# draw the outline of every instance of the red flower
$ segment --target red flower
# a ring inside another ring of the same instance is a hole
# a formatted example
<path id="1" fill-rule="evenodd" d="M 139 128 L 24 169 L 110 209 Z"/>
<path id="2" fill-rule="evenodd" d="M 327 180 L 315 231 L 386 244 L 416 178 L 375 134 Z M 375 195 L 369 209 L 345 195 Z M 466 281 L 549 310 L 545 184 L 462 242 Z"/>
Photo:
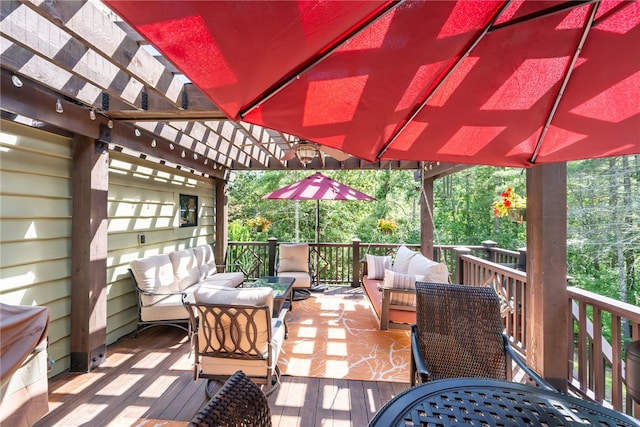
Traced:
<path id="1" fill-rule="evenodd" d="M 504 206 L 508 208 L 511 207 L 512 204 L 510 200 L 506 199 L 504 199 L 503 204 L 504 202 Z"/>

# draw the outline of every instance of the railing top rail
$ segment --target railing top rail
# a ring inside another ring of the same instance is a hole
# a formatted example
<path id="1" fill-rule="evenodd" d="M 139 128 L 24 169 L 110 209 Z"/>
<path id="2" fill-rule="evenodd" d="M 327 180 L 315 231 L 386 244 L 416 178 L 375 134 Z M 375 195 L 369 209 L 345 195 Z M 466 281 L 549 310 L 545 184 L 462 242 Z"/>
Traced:
<path id="1" fill-rule="evenodd" d="M 514 277 L 520 277 L 524 280 L 526 280 L 526 272 L 521 271 L 501 264 L 492 262 L 472 255 L 464 254 L 466 255 L 461 255 L 461 259 L 462 259 L 476 265 L 482 265 L 490 267 L 494 271 L 508 275 Z"/>
<path id="2" fill-rule="evenodd" d="M 576 287 L 571 286 L 567 288 L 569 297 L 594 305 L 602 309 L 613 313 L 637 323 L 640 323 L 640 307 L 589 291 Z"/>

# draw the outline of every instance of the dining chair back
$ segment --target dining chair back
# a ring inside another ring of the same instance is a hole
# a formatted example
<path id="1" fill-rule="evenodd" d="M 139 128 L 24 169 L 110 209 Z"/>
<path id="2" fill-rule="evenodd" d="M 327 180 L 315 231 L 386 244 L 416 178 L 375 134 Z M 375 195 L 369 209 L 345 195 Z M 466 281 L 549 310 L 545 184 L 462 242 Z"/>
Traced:
<path id="1" fill-rule="evenodd" d="M 189 423 L 189 427 L 268 427 L 272 425 L 269 405 L 266 396 L 254 382 L 240 370 L 231 376 L 211 399 L 204 408 L 197 413 Z"/>
<path id="2" fill-rule="evenodd" d="M 411 384 L 440 379 L 463 377 L 479 377 L 508 380 L 513 379 L 512 360 L 518 365 L 532 381 L 544 388 L 553 389 L 547 382 L 526 365 L 511 346 L 509 340 L 503 332 L 503 325 L 500 312 L 500 299 L 492 287 L 481 287 L 453 284 L 416 282 L 416 324 L 412 326 L 412 348 L 410 378 Z"/>

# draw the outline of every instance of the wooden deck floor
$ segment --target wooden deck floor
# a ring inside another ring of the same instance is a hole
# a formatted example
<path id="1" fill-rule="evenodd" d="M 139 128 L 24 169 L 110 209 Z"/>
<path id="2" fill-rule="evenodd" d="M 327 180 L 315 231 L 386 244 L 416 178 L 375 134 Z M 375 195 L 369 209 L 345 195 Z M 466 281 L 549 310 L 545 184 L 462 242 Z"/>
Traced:
<path id="1" fill-rule="evenodd" d="M 143 332 L 135 339 L 129 335 L 108 348 L 107 360 L 102 366 L 87 374 L 63 373 L 49 380 L 50 412 L 37 423 L 37 427 L 64 426 L 134 426 L 140 418 L 188 421 L 208 402 L 204 390 L 205 380 L 194 381 L 186 333 L 176 328 L 166 327 L 156 327 Z M 339 380 L 283 376 L 281 386 L 269 397 L 272 416 L 273 426 L 302 426 L 365 426 L 382 405 L 403 390 L 407 388 L 408 384 L 384 382 Z"/>

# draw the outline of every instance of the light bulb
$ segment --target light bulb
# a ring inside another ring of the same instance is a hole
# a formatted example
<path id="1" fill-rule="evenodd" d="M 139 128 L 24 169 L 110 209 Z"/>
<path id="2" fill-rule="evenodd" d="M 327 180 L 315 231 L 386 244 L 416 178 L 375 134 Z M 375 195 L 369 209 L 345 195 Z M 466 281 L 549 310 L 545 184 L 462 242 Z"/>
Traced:
<path id="1" fill-rule="evenodd" d="M 206 166 L 208 163 L 208 158 L 205 158 L 204 163 Z"/>
<path id="2" fill-rule="evenodd" d="M 195 152 L 193 155 L 193 159 L 196 160 L 197 160 L 198 156 Z"/>
<path id="3" fill-rule="evenodd" d="M 59 98 L 57 99 L 56 100 L 56 112 L 58 113 L 62 113 L 64 112 L 63 107 Z"/>
<path id="4" fill-rule="evenodd" d="M 96 114 L 94 109 L 90 109 L 89 112 L 89 114 L 90 120 L 95 121 L 96 119 Z"/>
<path id="5" fill-rule="evenodd" d="M 181 155 L 182 158 L 185 158 L 186 157 L 186 153 L 185 150 L 182 150 Z"/>
<path id="6" fill-rule="evenodd" d="M 14 86 L 20 88 L 23 86 L 23 82 L 22 81 L 17 75 L 13 74 L 11 78 L 12 82 Z"/>
<path id="7" fill-rule="evenodd" d="M 152 139 L 151 143 L 151 147 L 156 147 L 157 143 L 156 139 L 154 139 L 156 138 Z"/>
<path id="8" fill-rule="evenodd" d="M 114 124 L 113 125 L 113 121 L 112 120 L 108 120 L 107 127 L 110 129 L 112 129 Z"/>
<path id="9" fill-rule="evenodd" d="M 171 143 L 169 145 L 170 150 L 174 150 L 174 145 L 175 144 Z"/>
<path id="10" fill-rule="evenodd" d="M 134 133 L 136 137 L 140 137 L 141 135 L 141 134 L 140 130 L 136 128 L 134 131 Z"/>

